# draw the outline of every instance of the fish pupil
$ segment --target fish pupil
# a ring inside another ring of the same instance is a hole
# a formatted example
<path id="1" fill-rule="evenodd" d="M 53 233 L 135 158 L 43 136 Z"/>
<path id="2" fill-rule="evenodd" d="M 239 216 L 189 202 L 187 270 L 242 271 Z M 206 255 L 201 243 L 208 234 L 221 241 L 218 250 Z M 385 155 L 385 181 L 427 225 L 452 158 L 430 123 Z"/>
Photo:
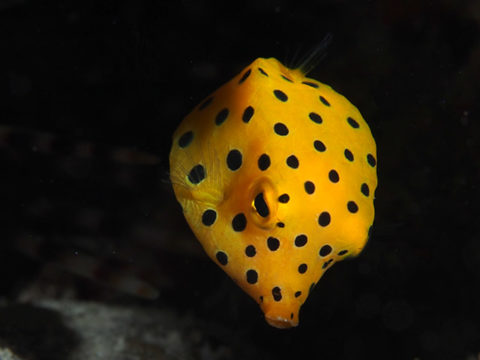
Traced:
<path id="1" fill-rule="evenodd" d="M 254 206 L 259 215 L 263 217 L 267 217 L 269 214 L 269 210 L 268 205 L 267 205 L 263 196 L 263 193 L 258 193 L 260 194 L 257 194 L 254 200 Z"/>

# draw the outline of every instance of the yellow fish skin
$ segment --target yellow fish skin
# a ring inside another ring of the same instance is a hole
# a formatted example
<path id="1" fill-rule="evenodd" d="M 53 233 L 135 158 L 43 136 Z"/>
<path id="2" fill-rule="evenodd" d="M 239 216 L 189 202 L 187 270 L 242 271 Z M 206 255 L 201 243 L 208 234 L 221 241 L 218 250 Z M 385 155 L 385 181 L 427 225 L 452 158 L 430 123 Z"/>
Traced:
<path id="1" fill-rule="evenodd" d="M 374 220 L 374 193 L 377 186 L 376 165 L 376 145 L 368 126 L 356 107 L 330 87 L 304 75 L 301 70 L 287 68 L 274 58 L 258 58 L 238 75 L 217 90 L 186 116 L 174 133 L 170 159 L 170 174 L 175 194 L 182 207 L 185 218 L 206 252 L 233 280 L 259 304 L 269 324 L 280 329 L 298 326 L 300 307 L 325 271 L 338 261 L 359 254 L 367 242 L 369 230 Z"/>

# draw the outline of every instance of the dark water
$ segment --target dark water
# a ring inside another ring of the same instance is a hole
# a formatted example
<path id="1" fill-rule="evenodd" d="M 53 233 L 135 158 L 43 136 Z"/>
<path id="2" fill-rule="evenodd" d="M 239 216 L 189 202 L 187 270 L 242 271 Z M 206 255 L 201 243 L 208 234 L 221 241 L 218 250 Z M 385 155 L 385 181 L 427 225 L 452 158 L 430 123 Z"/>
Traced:
<path id="1" fill-rule="evenodd" d="M 55 133 L 65 140 L 55 142 L 54 156 L 31 151 L 31 139 L 19 136 L 9 139 L 14 148 L 1 148 L 2 238 L 2 295 L 13 301 L 27 285 L 37 282 L 43 266 L 14 249 L 17 237 L 35 234 L 56 245 L 43 253 L 47 259 L 59 244 L 67 249 L 86 248 L 106 254 L 126 246 L 140 252 L 153 245 L 160 286 L 164 292 L 157 306 L 174 306 L 178 312 L 193 313 L 225 330 L 211 335 L 213 344 L 230 346 L 237 354 L 268 359 L 309 357 L 331 359 L 391 358 L 400 359 L 463 359 L 480 354 L 480 191 L 480 3 L 476 1 L 324 1 L 306 6 L 287 1 L 250 1 L 243 3 L 196 1 L 41 2 L 12 0 L 0 2 L 1 124 Z M 334 36 L 322 62 L 312 71 L 311 76 L 332 86 L 359 107 L 377 140 L 379 188 L 376 193 L 376 220 L 371 240 L 359 258 L 335 265 L 324 277 L 301 310 L 299 328 L 282 332 L 265 324 L 259 308 L 204 256 L 188 230 L 166 182 L 171 133 L 191 108 L 257 57 L 275 57 L 290 65 L 316 45 L 329 32 Z M 128 165 L 109 161 L 108 149 L 115 146 L 142 149 L 161 158 L 159 166 Z M 74 287 L 78 298 L 103 301 L 105 293 L 77 279 L 65 286 Z M 92 159 L 77 159 L 72 145 L 81 139 L 104 145 Z"/>

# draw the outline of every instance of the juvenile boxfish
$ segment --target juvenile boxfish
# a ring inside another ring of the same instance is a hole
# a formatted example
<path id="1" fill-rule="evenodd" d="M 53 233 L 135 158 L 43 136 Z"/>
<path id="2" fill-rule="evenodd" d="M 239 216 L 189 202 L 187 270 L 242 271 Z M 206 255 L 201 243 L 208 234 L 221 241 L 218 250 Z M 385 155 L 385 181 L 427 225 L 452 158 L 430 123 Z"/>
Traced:
<path id="1" fill-rule="evenodd" d="M 170 174 L 175 194 L 182 207 L 185 218 L 206 252 L 233 280 L 259 304 L 269 324 L 279 328 L 287 328 L 298 325 L 300 307 L 325 271 L 346 257 L 358 255 L 366 244 L 374 218 L 374 193 L 377 186 L 376 165 L 376 145 L 368 126 L 357 108 L 330 87 L 306 76 L 302 69 L 289 69 L 273 58 L 258 58 L 240 73 L 199 104 L 181 123 L 174 134 L 170 158 Z"/>

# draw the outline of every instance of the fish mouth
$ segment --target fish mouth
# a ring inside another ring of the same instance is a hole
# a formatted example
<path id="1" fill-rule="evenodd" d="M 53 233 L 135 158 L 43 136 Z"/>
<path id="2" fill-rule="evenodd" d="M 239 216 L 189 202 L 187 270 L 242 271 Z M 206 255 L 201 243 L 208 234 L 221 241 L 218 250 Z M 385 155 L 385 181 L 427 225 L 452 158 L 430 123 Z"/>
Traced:
<path id="1" fill-rule="evenodd" d="M 280 316 L 272 316 L 267 314 L 266 313 L 265 318 L 268 324 L 276 328 L 281 329 L 287 329 L 292 327 L 296 327 L 298 324 L 298 320 L 287 319 L 287 318 Z"/>

